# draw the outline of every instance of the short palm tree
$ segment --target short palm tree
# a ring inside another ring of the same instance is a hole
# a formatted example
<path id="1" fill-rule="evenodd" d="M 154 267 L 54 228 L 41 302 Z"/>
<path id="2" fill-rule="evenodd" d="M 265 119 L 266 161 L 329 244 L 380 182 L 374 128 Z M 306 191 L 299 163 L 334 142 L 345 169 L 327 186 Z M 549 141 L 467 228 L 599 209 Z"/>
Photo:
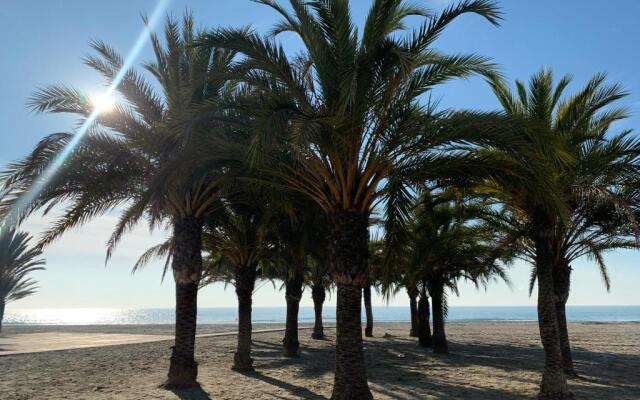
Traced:
<path id="1" fill-rule="evenodd" d="M 176 292 L 176 309 L 175 342 L 172 352 L 167 385 L 196 385 L 197 365 L 194 356 L 198 288 L 202 272 L 201 239 L 204 220 L 220 207 L 223 162 L 212 157 L 213 150 L 228 140 L 229 132 L 218 125 L 219 113 L 217 106 L 235 89 L 221 76 L 229 67 L 234 54 L 226 50 L 193 47 L 202 34 L 196 31 L 192 17 L 186 13 L 181 25 L 170 18 L 165 23 L 165 46 L 155 34 L 151 35 L 156 60 L 145 65 L 145 69 L 157 80 L 162 93 L 157 95 L 152 84 L 134 70 L 125 71 L 117 90 L 123 101 L 110 112 L 101 113 L 66 159 L 55 177 L 46 183 L 27 211 L 43 208 L 47 210 L 60 203 L 66 208 L 66 212 L 45 235 L 40 244 L 47 244 L 71 228 L 115 208 L 122 209 L 121 217 L 108 244 L 108 258 L 124 233 L 146 217 L 151 227 L 166 226 L 172 231 L 171 260 Z M 52 135 L 44 139 L 28 157 L 12 166 L 5 179 L 5 184 L 15 198 L 39 181 L 42 172 L 74 137 L 74 133 Z M 94 104 L 79 90 L 64 86 L 55 86 L 38 91 L 31 101 L 36 111 L 75 114 L 83 121 L 93 112 Z M 123 58 L 112 48 L 101 42 L 93 42 L 92 47 L 99 55 L 86 57 L 85 63 L 97 71 L 110 83 L 119 73 L 124 63 Z"/>
<path id="2" fill-rule="evenodd" d="M 610 133 L 611 124 L 627 117 L 625 109 L 610 107 L 614 102 L 626 95 L 618 85 L 605 86 L 605 76 L 601 74 L 595 76 L 580 90 L 563 103 L 558 103 L 571 79 L 565 76 L 553 88 L 551 71 L 541 71 L 532 78 L 528 93 L 523 82 L 517 81 L 518 94 L 513 94 L 505 84 L 499 81 L 493 81 L 494 92 L 509 115 L 522 115 L 540 118 L 558 135 L 565 139 L 566 149 L 574 159 L 573 163 L 557 170 L 554 176 L 559 182 L 568 211 L 566 217 L 558 219 L 552 237 L 554 287 L 556 302 L 556 313 L 564 373 L 569 376 L 577 376 L 573 365 L 566 319 L 565 306 L 569 296 L 571 265 L 578 258 L 586 256 L 597 263 L 608 291 L 609 279 L 602 253 L 612 250 L 626 248 L 637 248 L 638 244 L 632 237 L 637 235 L 634 192 L 628 190 L 630 182 L 637 181 L 640 170 L 640 140 L 629 131 L 614 134 Z M 526 234 L 528 221 L 516 213 L 503 212 L 496 215 L 497 219 L 507 230 L 520 251 L 521 257 L 532 263 L 534 267 L 531 284 L 531 290 L 536 279 L 535 266 L 535 245 Z M 532 108 L 530 94 L 535 92 L 545 95 L 536 102 L 545 101 L 549 106 L 543 115 Z"/>
<path id="3" fill-rule="evenodd" d="M 245 55 L 237 67 L 238 77 L 261 92 L 258 105 L 249 108 L 261 111 L 261 136 L 255 141 L 257 146 L 274 140 L 288 145 L 295 163 L 280 164 L 278 159 L 263 160 L 263 168 L 269 168 L 282 178 L 289 188 L 307 195 L 321 207 L 330 220 L 330 244 L 331 274 L 337 286 L 337 324 L 336 369 L 332 399 L 371 399 L 364 363 L 360 317 L 362 288 L 367 276 L 368 230 L 370 213 L 385 179 L 394 168 L 409 167 L 416 159 L 421 144 L 432 141 L 418 135 L 422 122 L 419 97 L 436 85 L 450 79 L 493 70 L 485 58 L 473 55 L 444 55 L 432 49 L 432 43 L 455 18 L 466 13 L 478 14 L 495 24 L 500 16 L 493 2 L 484 0 L 466 0 L 434 15 L 404 1 L 373 0 L 361 36 L 352 21 L 348 0 L 326 0 L 311 2 L 290 0 L 291 12 L 274 0 L 260 0 L 284 17 L 274 29 L 275 34 L 286 31 L 294 32 L 302 41 L 304 52 L 293 60 L 272 40 L 244 30 L 218 29 L 203 44 L 231 49 Z M 410 15 L 424 16 L 427 21 L 404 37 L 398 33 L 407 29 L 403 21 Z M 424 167 L 441 165 L 438 160 L 421 158 Z M 263 159 L 269 157 L 258 150 Z"/>
<path id="4" fill-rule="evenodd" d="M 226 216 L 222 218 L 217 216 L 207 224 L 204 237 L 204 249 L 208 254 L 205 271 L 205 282 L 224 281 L 234 285 L 238 301 L 238 341 L 232 369 L 236 371 L 248 372 L 254 370 L 251 355 L 252 321 L 252 299 L 257 278 L 263 273 L 276 258 L 272 226 L 275 222 L 273 218 L 277 215 L 266 201 L 258 201 L 255 196 L 251 201 L 226 201 Z"/>
<path id="5" fill-rule="evenodd" d="M 323 313 L 323 306 L 326 299 L 327 292 L 331 291 L 332 283 L 329 273 L 329 266 L 326 257 L 327 250 L 325 245 L 322 248 L 310 255 L 305 273 L 305 285 L 311 289 L 311 294 L 314 305 L 314 327 L 311 336 L 314 339 L 324 339 Z"/>
<path id="6" fill-rule="evenodd" d="M 384 262 L 383 264 L 384 252 L 384 240 L 374 237 L 369 240 L 369 249 L 368 276 L 363 288 L 363 300 L 366 318 L 365 333 L 365 337 L 373 337 L 373 326 L 374 320 L 372 306 L 372 289 L 378 291 L 381 287 L 381 281 L 383 274 Z"/>
<path id="7" fill-rule="evenodd" d="M 419 318 L 428 316 L 428 308 L 426 308 L 426 312 L 419 312 L 418 308 L 419 299 L 425 297 L 420 295 L 427 292 L 421 289 L 422 283 L 417 273 L 417 269 L 413 267 L 409 254 L 410 244 L 407 238 L 403 246 L 402 257 L 395 257 L 392 263 L 388 262 L 385 258 L 388 244 L 384 243 L 385 253 L 383 253 L 382 268 L 380 279 L 380 289 L 381 293 L 385 299 L 389 299 L 393 297 L 403 290 L 405 290 L 409 299 L 410 321 L 411 322 L 409 334 L 412 337 L 423 337 L 420 341 L 420 345 L 431 346 L 426 336 L 430 337 L 430 333 L 420 336 L 420 332 L 429 326 L 422 326 L 422 329 L 419 328 Z M 423 303 L 421 310 L 425 311 Z M 407 225 L 407 229 L 411 226 Z"/>
<path id="8" fill-rule="evenodd" d="M 303 293 L 306 271 L 311 261 L 311 255 L 324 251 L 319 246 L 326 246 L 326 219 L 316 204 L 298 193 L 291 193 L 288 197 L 290 201 L 284 202 L 283 214 L 276 225 L 274 236 L 276 237 L 281 257 L 279 272 L 280 278 L 284 281 L 287 310 L 285 332 L 283 343 L 283 353 L 285 357 L 295 357 L 299 356 L 298 321 L 299 306 Z"/>
<path id="9" fill-rule="evenodd" d="M 422 291 L 426 288 L 432 299 L 433 319 L 433 348 L 435 353 L 449 353 L 445 330 L 445 319 L 447 312 L 447 289 L 456 294 L 458 293 L 458 281 L 462 279 L 473 282 L 476 286 L 485 285 L 491 280 L 499 278 L 508 281 L 504 267 L 498 260 L 502 253 L 492 230 L 480 222 L 487 210 L 486 205 L 455 202 L 435 203 L 431 201 L 431 196 L 423 196 L 417 208 L 412 231 L 412 267 L 417 270 L 416 274 L 421 277 Z M 426 295 L 423 291 L 420 298 L 426 300 Z"/>
<path id="10" fill-rule="evenodd" d="M 2 329 L 2 322 L 4 317 L 5 307 L 9 302 L 21 299 L 35 293 L 36 289 L 35 282 L 29 276 L 32 272 L 44 269 L 42 266 L 45 262 L 41 257 L 42 253 L 40 249 L 36 247 L 30 247 L 29 243 L 32 239 L 27 233 L 18 231 L 3 225 L 0 229 L 0 333 Z"/>

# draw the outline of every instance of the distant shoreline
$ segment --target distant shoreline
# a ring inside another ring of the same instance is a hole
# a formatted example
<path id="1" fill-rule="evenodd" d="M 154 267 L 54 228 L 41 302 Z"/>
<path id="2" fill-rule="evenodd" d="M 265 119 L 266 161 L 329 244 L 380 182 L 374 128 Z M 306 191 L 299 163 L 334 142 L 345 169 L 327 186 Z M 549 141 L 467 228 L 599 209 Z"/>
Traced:
<path id="1" fill-rule="evenodd" d="M 174 329 L 174 324 L 65 324 L 4 324 L 2 334 L 53 332 L 80 332 L 103 333 L 125 333 L 148 334 L 171 334 Z M 507 320 L 473 320 L 469 321 L 448 321 L 447 326 L 467 326 L 476 325 L 480 326 L 499 325 L 537 325 L 537 321 Z M 198 334 L 206 334 L 219 333 L 237 330 L 237 324 L 224 323 L 226 324 L 197 324 Z M 594 325 L 640 325 L 640 321 L 569 321 L 569 325 L 577 326 Z M 374 329 L 383 330 L 392 327 L 404 326 L 409 327 L 409 321 L 382 321 L 374 323 Z M 254 323 L 254 329 L 275 329 L 285 327 L 284 323 Z M 301 323 L 299 329 L 307 329 L 313 326 L 308 323 Z M 333 328 L 335 324 L 329 323 L 326 327 Z"/>

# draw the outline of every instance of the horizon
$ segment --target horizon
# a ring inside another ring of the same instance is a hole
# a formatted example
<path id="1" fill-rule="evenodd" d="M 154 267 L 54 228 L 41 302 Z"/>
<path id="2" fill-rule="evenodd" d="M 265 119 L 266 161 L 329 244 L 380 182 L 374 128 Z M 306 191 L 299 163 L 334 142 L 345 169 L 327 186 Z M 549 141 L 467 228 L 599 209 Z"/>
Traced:
<path id="1" fill-rule="evenodd" d="M 166 310 L 176 308 L 174 307 L 88 307 L 40 307 L 36 308 L 12 308 L 12 312 L 18 311 L 35 310 L 92 310 L 96 309 L 103 310 Z M 448 308 L 524 308 L 522 307 L 533 308 L 537 305 L 523 304 L 519 305 L 453 305 Z M 569 304 L 567 308 L 575 308 L 598 307 L 606 308 L 625 307 L 640 307 L 640 305 L 629 304 L 611 305 L 591 304 L 593 305 L 579 304 Z M 236 310 L 238 307 L 230 306 L 209 306 L 205 307 L 198 307 L 199 310 L 206 309 L 223 309 Z M 278 308 L 287 309 L 285 304 L 280 306 L 252 306 L 252 310 L 259 309 L 271 309 Z M 398 305 L 373 305 L 372 308 L 404 308 L 408 306 L 400 304 Z M 301 305 L 300 308 L 312 308 L 314 305 Z M 325 303 L 325 307 L 331 308 L 335 308 L 335 305 Z"/>
<path id="2" fill-rule="evenodd" d="M 622 84 L 631 94 L 621 102 L 630 108 L 631 117 L 614 127 L 613 131 L 640 126 L 640 55 L 632 51 L 628 38 L 637 35 L 634 16 L 640 14 L 640 2 L 621 2 L 629 11 L 620 15 L 621 6 L 612 7 L 603 2 L 587 7 L 578 0 L 559 3 L 548 0 L 531 7 L 525 2 L 501 1 L 504 19 L 498 29 L 472 16 L 461 17 L 436 43 L 436 48 L 452 52 L 474 52 L 491 57 L 500 65 L 509 82 L 518 79 L 526 80 L 543 66 L 554 67 L 556 79 L 567 73 L 574 77 L 570 92 L 579 87 L 593 74 L 606 70 L 610 81 Z M 99 79 L 81 62 L 81 57 L 89 53 L 89 40 L 103 40 L 128 55 L 142 29 L 139 12 L 151 13 L 157 3 L 141 0 L 108 4 L 76 0 L 40 4 L 41 13 L 50 17 L 30 23 L 31 29 L 24 30 L 24 21 L 33 20 L 31 7 L 25 2 L 8 3 L 0 11 L 0 35 L 17 39 L 0 47 L 0 72 L 8 78 L 0 105 L 4 111 L 0 119 L 0 128 L 5 134 L 0 137 L 0 163 L 2 167 L 23 156 L 46 134 L 70 129 L 75 121 L 67 116 L 35 115 L 26 108 L 25 102 L 38 87 L 55 83 L 69 84 L 96 94 L 105 90 Z M 33 273 L 40 289 L 35 295 L 7 304 L 7 310 L 56 308 L 69 309 L 78 304 L 89 305 L 81 308 L 173 308 L 174 288 L 170 277 L 160 284 L 162 261 L 155 262 L 132 276 L 130 271 L 137 257 L 147 248 L 163 240 L 163 232 L 149 233 L 143 224 L 127 235 L 108 265 L 104 268 L 105 244 L 116 218 L 111 213 L 69 233 L 45 250 L 46 270 Z M 585 258 L 575 263 L 569 306 L 640 306 L 636 285 L 640 278 L 637 252 L 621 251 L 605 256 L 611 278 L 611 292 L 607 293 L 595 264 Z M 178 18 L 187 7 L 196 17 L 196 23 L 207 27 L 252 24 L 263 33 L 277 20 L 276 14 L 256 3 L 232 1 L 172 0 L 166 12 Z M 513 291 L 504 282 L 492 283 L 485 292 L 463 282 L 460 297 L 450 296 L 451 307 L 535 306 L 536 295 L 528 295 L 529 266 L 518 262 L 509 269 Z M 483 110 L 495 110 L 499 105 L 481 79 L 474 78 L 445 84 L 433 93 L 443 107 L 471 108 Z M 233 289 L 218 283 L 202 289 L 199 300 L 201 308 L 234 308 L 236 301 Z M 254 303 L 270 307 L 284 306 L 284 293 L 264 283 L 254 296 Z M 48 219 L 35 214 L 21 228 L 36 236 L 45 228 Z M 299 47 L 294 37 L 284 35 L 281 39 L 288 51 L 293 52 Z M 391 302 L 390 306 L 404 306 L 409 301 L 402 291 Z M 134 66 L 150 58 L 151 50 L 147 42 Z M 360 21 L 367 8 L 360 3 L 353 5 L 356 19 Z M 311 306 L 310 290 L 305 290 L 301 306 Z M 385 306 L 383 299 L 375 293 L 374 306 Z M 450 2 L 438 0 L 431 3 L 440 8 Z M 334 295 L 327 299 L 327 306 L 336 305 Z M 572 20 L 571 32 L 566 29 L 566 20 Z M 605 22 L 594 26 L 593 19 Z M 536 29 L 542 21 L 544 29 Z M 616 62 L 623 57 L 627 62 Z"/>

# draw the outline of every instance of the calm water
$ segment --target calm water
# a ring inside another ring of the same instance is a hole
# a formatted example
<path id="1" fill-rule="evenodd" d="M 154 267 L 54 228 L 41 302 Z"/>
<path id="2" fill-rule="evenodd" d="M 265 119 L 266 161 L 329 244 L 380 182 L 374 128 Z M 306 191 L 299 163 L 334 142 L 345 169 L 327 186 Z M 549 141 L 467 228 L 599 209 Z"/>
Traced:
<path id="1" fill-rule="evenodd" d="M 83 324 L 170 324 L 174 322 L 174 309 L 121 309 L 87 308 L 85 309 L 38 309 L 6 311 L 4 324 L 65 324 L 70 325 Z M 513 307 L 450 307 L 448 321 L 482 321 L 501 320 L 524 321 L 536 320 L 536 309 L 532 306 L 517 306 Z M 568 306 L 567 311 L 569 320 L 574 321 L 613 322 L 640 321 L 640 306 Z M 203 308 L 198 311 L 198 324 L 232 324 L 236 322 L 236 308 Z M 382 322 L 400 322 L 409 321 L 409 307 L 374 307 L 374 320 Z M 256 307 L 253 311 L 253 322 L 258 323 L 280 323 L 285 321 L 285 307 Z M 305 323 L 313 322 L 313 307 L 300 307 L 300 322 Z M 323 313 L 325 322 L 335 322 L 335 307 L 326 306 Z"/>

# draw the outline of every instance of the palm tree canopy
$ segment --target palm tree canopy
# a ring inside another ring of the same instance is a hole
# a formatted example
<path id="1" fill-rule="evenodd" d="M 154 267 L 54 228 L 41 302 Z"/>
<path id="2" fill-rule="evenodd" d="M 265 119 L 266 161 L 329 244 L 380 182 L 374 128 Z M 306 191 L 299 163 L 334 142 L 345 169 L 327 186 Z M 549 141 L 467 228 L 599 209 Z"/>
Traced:
<path id="1" fill-rule="evenodd" d="M 485 285 L 493 279 L 499 278 L 508 283 L 504 262 L 510 260 L 509 255 L 501 245 L 499 238 L 491 228 L 483 222 L 483 218 L 490 210 L 489 206 L 476 200 L 466 201 L 447 201 L 443 202 L 433 201 L 432 196 L 423 196 L 417 208 L 413 224 L 410 261 L 411 267 L 417 269 L 417 274 L 421 280 L 428 281 L 435 278 L 441 279 L 453 290 L 457 293 L 457 280 L 462 279 L 468 280 L 477 285 Z"/>
<path id="2" fill-rule="evenodd" d="M 161 92 L 157 93 L 144 75 L 133 69 L 127 71 L 116 89 L 120 102 L 109 112 L 101 113 L 68 157 L 54 178 L 47 183 L 25 214 L 44 207 L 45 213 L 58 204 L 66 207 L 66 212 L 42 238 L 41 244 L 49 243 L 69 229 L 117 207 L 125 208 L 109 243 L 108 256 L 124 233 L 144 217 L 148 217 L 152 227 L 159 226 L 175 218 L 202 218 L 220 206 L 219 194 L 223 185 L 221 170 L 231 161 L 214 158 L 212 149 L 216 149 L 237 132 L 220 124 L 220 103 L 234 91 L 234 86 L 222 77 L 231 64 L 235 53 L 225 50 L 197 47 L 193 45 L 204 33 L 195 29 L 192 16 L 186 13 L 181 24 L 168 17 L 164 31 L 164 46 L 156 34 L 151 35 L 155 59 L 143 67 L 159 84 Z M 10 207 L 13 201 L 37 182 L 45 169 L 75 136 L 74 132 L 53 134 L 45 138 L 28 157 L 11 165 L 3 175 L 5 190 L 9 192 L 3 207 Z M 32 98 L 31 107 L 38 112 L 71 113 L 84 122 L 93 110 L 93 106 L 83 91 L 65 86 L 55 86 L 39 90 Z M 85 57 L 85 63 L 103 76 L 108 85 L 123 67 L 123 58 L 104 42 L 93 42 L 91 46 L 97 54 Z"/>
<path id="3" fill-rule="evenodd" d="M 26 232 L 17 231 L 13 228 L 8 228 L 3 225 L 0 229 L 0 300 L 3 304 L 23 298 L 32 294 L 36 291 L 35 282 L 27 276 L 32 272 L 45 269 L 41 266 L 46 262 L 41 257 L 42 253 L 40 249 L 28 246 L 31 238 Z"/>
<path id="4" fill-rule="evenodd" d="M 467 0 L 446 8 L 441 14 L 433 15 L 404 1 L 374 0 L 361 35 L 352 20 L 347 0 L 329 0 L 310 2 L 290 0 L 290 10 L 273 0 L 260 0 L 266 5 L 277 11 L 284 19 L 273 28 L 273 34 L 289 31 L 297 34 L 304 46 L 303 53 L 291 59 L 272 38 L 264 38 L 245 29 L 220 29 L 212 33 L 200 44 L 231 49 L 245 55 L 235 68 L 237 76 L 262 94 L 247 109 L 256 111 L 256 123 L 263 127 L 255 141 L 257 149 L 279 140 L 273 133 L 285 135 L 293 162 L 282 163 L 277 160 L 270 160 L 289 187 L 309 195 L 330 215 L 341 210 L 368 213 L 379 191 L 379 187 L 394 166 L 408 166 L 423 147 L 435 145 L 433 138 L 420 135 L 426 116 L 418 98 L 434 86 L 453 78 L 468 76 L 475 73 L 495 73 L 495 67 L 488 59 L 475 55 L 444 55 L 430 47 L 449 23 L 462 14 L 476 13 L 496 25 L 500 17 L 494 3 L 486 0 Z M 425 21 L 420 27 L 409 32 L 403 21 L 410 15 L 423 17 Z M 252 154 L 266 154 L 256 149 Z"/>
<path id="5" fill-rule="evenodd" d="M 495 79 L 490 84 L 506 113 L 540 121 L 553 135 L 561 140 L 565 152 L 571 156 L 573 162 L 558 165 L 552 176 L 560 191 L 560 195 L 567 208 L 567 216 L 558 220 L 554 232 L 555 239 L 554 250 L 557 263 L 564 262 L 568 264 L 583 256 L 591 258 L 599 267 L 605 284 L 609 289 L 609 280 L 602 253 L 608 250 L 639 247 L 633 236 L 638 237 L 636 216 L 637 204 L 634 186 L 640 175 L 640 140 L 629 129 L 618 133 L 611 133 L 612 124 L 627 117 L 627 111 L 614 104 L 627 94 L 618 84 L 606 84 L 606 74 L 595 74 L 584 87 L 571 96 L 565 96 L 565 91 L 572 79 L 566 75 L 554 84 L 552 71 L 544 69 L 532 76 L 528 86 L 516 80 L 516 93 L 512 93 L 503 81 Z M 495 215 L 495 221 L 510 233 L 514 243 L 518 243 L 522 257 L 535 264 L 533 244 L 526 236 L 528 222 L 513 208 L 509 208 L 504 212 Z"/>

